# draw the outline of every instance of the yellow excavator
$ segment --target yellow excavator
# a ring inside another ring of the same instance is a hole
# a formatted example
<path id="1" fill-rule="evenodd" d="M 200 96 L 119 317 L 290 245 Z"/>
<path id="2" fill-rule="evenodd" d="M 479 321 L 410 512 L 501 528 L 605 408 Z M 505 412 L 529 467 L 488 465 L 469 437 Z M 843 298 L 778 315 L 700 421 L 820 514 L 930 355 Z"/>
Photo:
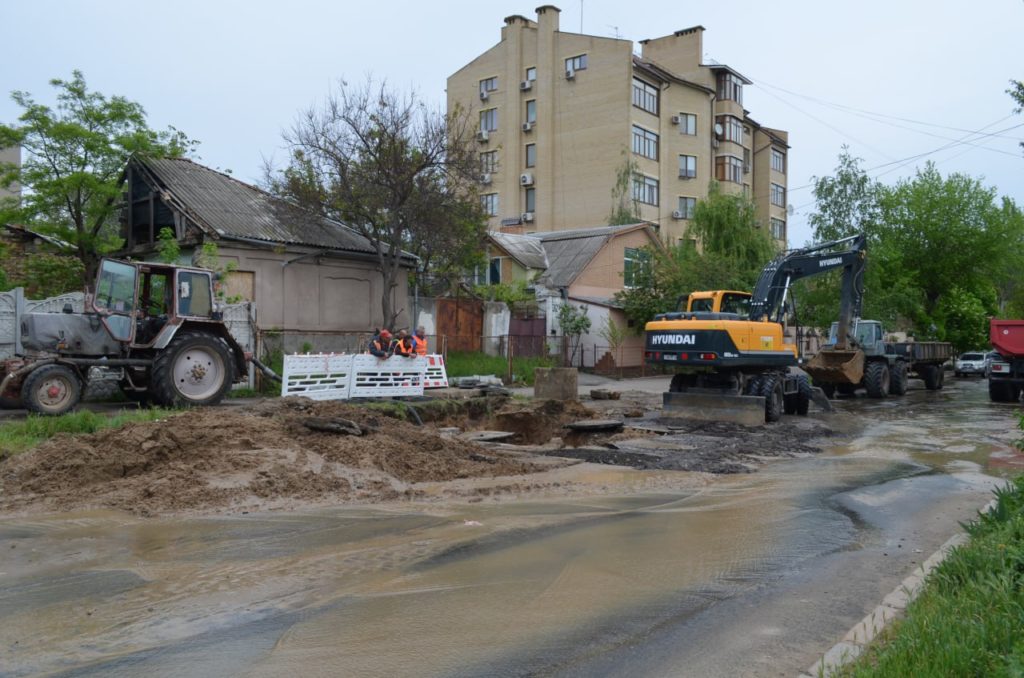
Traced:
<path id="1" fill-rule="evenodd" d="M 866 239 L 862 234 L 782 253 L 762 270 L 753 293 L 728 290 L 694 292 L 688 296 L 685 310 L 659 314 L 645 326 L 645 360 L 648 364 L 668 366 L 675 371 L 663 404 L 667 413 L 674 410 L 687 417 L 709 420 L 727 420 L 749 425 L 778 421 L 783 413 L 806 415 L 814 393 L 807 375 L 793 369 L 801 362 L 798 347 L 785 341 L 782 322 L 791 304 L 790 287 L 796 280 L 839 269 L 843 270 L 838 337 L 846 338 L 853 319 L 859 315 L 863 294 L 863 276 L 866 254 Z M 859 381 L 864 365 L 863 353 L 843 343 L 832 349 L 829 367 L 842 371 L 851 382 Z"/>

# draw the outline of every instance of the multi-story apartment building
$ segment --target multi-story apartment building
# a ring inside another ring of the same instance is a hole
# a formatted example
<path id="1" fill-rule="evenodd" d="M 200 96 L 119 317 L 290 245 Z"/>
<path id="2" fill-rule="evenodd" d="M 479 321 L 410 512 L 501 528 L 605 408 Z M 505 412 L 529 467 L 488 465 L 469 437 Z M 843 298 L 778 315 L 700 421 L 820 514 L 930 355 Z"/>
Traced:
<path id="1" fill-rule="evenodd" d="M 632 41 L 559 31 L 559 8 L 547 5 L 538 8 L 536 21 L 517 15 L 506 17 L 499 43 L 447 78 L 448 110 L 458 106 L 479 118 L 478 144 L 481 163 L 481 194 L 493 229 L 527 232 L 585 228 L 609 222 L 617 186 L 642 220 L 656 224 L 665 243 L 673 244 L 684 238 L 696 201 L 706 196 L 711 179 L 716 179 L 724 192 L 744 192 L 756 202 L 759 223 L 785 244 L 788 132 L 761 126 L 743 108 L 743 89 L 752 82 L 728 65 L 702 63 L 702 26 L 641 42 L 642 54 L 635 56 Z"/>

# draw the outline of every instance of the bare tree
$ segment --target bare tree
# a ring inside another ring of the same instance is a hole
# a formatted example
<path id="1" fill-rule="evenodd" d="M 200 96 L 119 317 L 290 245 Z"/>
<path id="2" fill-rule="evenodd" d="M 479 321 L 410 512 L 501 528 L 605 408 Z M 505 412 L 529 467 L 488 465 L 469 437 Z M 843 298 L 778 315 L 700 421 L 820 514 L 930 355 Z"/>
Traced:
<path id="1" fill-rule="evenodd" d="M 356 88 L 342 81 L 323 103 L 304 112 L 284 137 L 291 151 L 289 165 L 282 172 L 267 169 L 267 183 L 273 192 L 346 224 L 372 241 L 384 282 L 381 304 L 385 326 L 392 327 L 402 308 L 396 308 L 394 293 L 403 274 L 404 251 L 420 257 L 420 261 L 434 266 L 454 253 L 480 249 L 486 225 L 474 186 L 480 167 L 468 116 L 459 111 L 448 114 L 429 108 L 413 93 L 401 94 L 371 78 Z"/>

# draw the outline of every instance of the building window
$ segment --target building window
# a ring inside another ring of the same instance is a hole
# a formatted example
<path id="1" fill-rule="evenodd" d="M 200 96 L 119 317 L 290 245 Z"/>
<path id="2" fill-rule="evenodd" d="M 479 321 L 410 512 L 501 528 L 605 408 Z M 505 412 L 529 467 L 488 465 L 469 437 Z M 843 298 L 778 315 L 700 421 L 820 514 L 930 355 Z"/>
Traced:
<path id="1" fill-rule="evenodd" d="M 715 161 L 716 177 L 718 181 L 739 183 L 743 183 L 743 163 L 740 158 L 732 156 L 718 156 Z"/>
<path id="2" fill-rule="evenodd" d="M 481 195 L 481 199 L 482 207 L 486 215 L 491 216 L 496 216 L 498 213 L 499 202 L 497 193 L 491 193 L 487 194 Z"/>
<path id="3" fill-rule="evenodd" d="M 638 248 L 624 248 L 624 287 L 631 288 L 644 283 L 645 274 L 649 272 L 651 257 L 650 253 Z"/>
<path id="4" fill-rule="evenodd" d="M 680 196 L 678 200 L 678 209 L 681 219 L 692 219 L 693 217 L 696 204 L 696 197 L 690 197 Z"/>
<path id="5" fill-rule="evenodd" d="M 680 133 L 688 135 L 697 135 L 697 117 L 695 114 L 683 113 L 679 113 L 679 121 Z"/>
<path id="6" fill-rule="evenodd" d="M 492 108 L 490 109 L 482 110 L 480 113 L 480 129 L 483 131 L 496 131 L 498 128 L 498 113 L 497 108 Z"/>
<path id="7" fill-rule="evenodd" d="M 658 142 L 659 138 L 657 134 L 635 125 L 632 128 L 632 149 L 633 153 L 658 161 Z"/>
<path id="8" fill-rule="evenodd" d="M 525 192 L 525 212 L 535 212 L 536 203 L 535 196 L 535 188 L 528 188 Z"/>
<path id="9" fill-rule="evenodd" d="M 730 100 L 742 104 L 742 88 L 743 84 L 741 79 L 733 74 L 725 71 L 721 71 L 718 76 L 717 98 L 720 100 Z"/>
<path id="10" fill-rule="evenodd" d="M 785 221 L 775 218 L 771 218 L 770 223 L 771 237 L 777 240 L 785 240 Z"/>
<path id="11" fill-rule="evenodd" d="M 489 93 L 498 89 L 498 77 L 492 77 L 480 81 L 480 91 Z"/>
<path id="12" fill-rule="evenodd" d="M 487 152 L 480 153 L 481 169 L 481 173 L 494 173 L 497 169 L 497 151 L 489 151 Z"/>
<path id="13" fill-rule="evenodd" d="M 530 67 L 526 69 L 526 75 L 525 79 L 531 82 L 535 81 L 537 77 L 537 71 L 536 67 Z"/>
<path id="14" fill-rule="evenodd" d="M 576 71 L 585 70 L 587 67 L 587 54 L 582 54 L 577 56 L 572 57 L 565 59 L 565 67 L 566 71 Z"/>
<path id="15" fill-rule="evenodd" d="M 488 283 L 494 285 L 501 284 L 501 257 L 494 257 L 489 260 L 488 275 Z"/>
<path id="16" fill-rule="evenodd" d="M 772 170 L 782 173 L 785 173 L 785 154 L 781 151 L 775 148 L 771 148 L 771 166 Z"/>
<path id="17" fill-rule="evenodd" d="M 536 122 L 536 100 L 530 100 L 526 102 L 526 122 L 532 123 Z"/>
<path id="18" fill-rule="evenodd" d="M 744 140 L 744 128 L 738 118 L 728 115 L 718 116 L 716 122 L 723 127 L 722 138 L 723 140 L 737 143 L 742 145 Z"/>
<path id="19" fill-rule="evenodd" d="M 659 115 L 659 91 L 657 87 L 637 78 L 633 78 L 632 83 L 632 105 L 655 115 Z"/>
<path id="20" fill-rule="evenodd" d="M 534 167 L 536 164 L 536 145 L 531 143 L 526 145 L 525 150 L 525 166 L 529 168 L 530 167 Z"/>
<path id="21" fill-rule="evenodd" d="M 659 183 L 657 179 L 641 175 L 634 175 L 633 182 L 633 199 L 638 202 L 651 205 L 657 206 L 659 203 L 658 197 L 659 193 Z"/>
<path id="22" fill-rule="evenodd" d="M 774 183 L 772 183 L 770 189 L 770 200 L 771 204 L 776 206 L 785 207 L 785 187 Z"/>
<path id="23" fill-rule="evenodd" d="M 695 178 L 697 175 L 697 157 L 690 155 L 679 155 L 679 178 Z"/>

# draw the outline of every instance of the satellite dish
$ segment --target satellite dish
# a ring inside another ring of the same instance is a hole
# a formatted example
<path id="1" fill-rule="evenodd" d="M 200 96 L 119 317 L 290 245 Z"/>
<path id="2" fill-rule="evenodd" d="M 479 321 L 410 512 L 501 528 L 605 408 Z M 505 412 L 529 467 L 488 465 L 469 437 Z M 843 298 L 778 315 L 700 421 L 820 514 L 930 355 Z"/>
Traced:
<path id="1" fill-rule="evenodd" d="M 724 134 L 724 129 L 722 125 L 717 123 L 714 125 L 714 129 L 715 135 L 720 137 Z"/>
<path id="2" fill-rule="evenodd" d="M 795 210 L 793 205 L 792 204 L 788 204 L 786 209 L 787 215 L 791 216 L 794 214 Z"/>

